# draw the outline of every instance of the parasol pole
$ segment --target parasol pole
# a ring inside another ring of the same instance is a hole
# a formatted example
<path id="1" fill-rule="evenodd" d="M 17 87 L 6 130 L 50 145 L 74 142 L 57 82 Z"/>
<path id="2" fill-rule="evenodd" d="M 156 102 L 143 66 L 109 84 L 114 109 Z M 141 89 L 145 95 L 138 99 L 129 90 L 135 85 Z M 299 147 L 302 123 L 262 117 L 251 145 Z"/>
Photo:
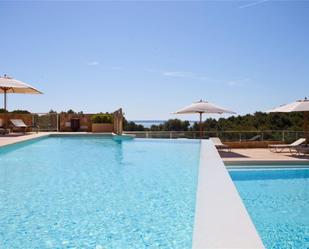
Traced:
<path id="1" fill-rule="evenodd" d="M 203 128 L 202 125 L 202 112 L 198 113 L 200 114 L 200 122 L 199 126 L 200 130 L 200 139 L 202 139 Z"/>
<path id="2" fill-rule="evenodd" d="M 305 144 L 306 144 L 307 147 L 308 145 L 309 140 L 308 133 L 308 113 L 306 110 L 304 113 L 304 133 L 306 140 Z"/>
<path id="3" fill-rule="evenodd" d="M 4 90 L 4 109 L 6 112 L 7 104 L 7 89 L 6 88 L 2 89 Z"/>
<path id="4" fill-rule="evenodd" d="M 7 116 L 6 112 L 7 108 L 7 90 L 9 90 L 5 87 L 3 88 L 2 89 L 4 93 L 4 123 L 5 127 L 3 128 L 7 128 Z"/>

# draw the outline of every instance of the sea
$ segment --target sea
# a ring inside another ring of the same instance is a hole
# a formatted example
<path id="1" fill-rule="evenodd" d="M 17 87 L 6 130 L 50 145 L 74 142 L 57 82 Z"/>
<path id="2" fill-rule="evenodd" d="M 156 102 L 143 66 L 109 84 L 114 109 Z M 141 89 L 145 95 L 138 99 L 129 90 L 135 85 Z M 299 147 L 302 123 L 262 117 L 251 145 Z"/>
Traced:
<path id="1" fill-rule="evenodd" d="M 156 125 L 165 124 L 163 123 L 167 121 L 168 120 L 129 120 L 132 121 L 138 125 L 142 125 L 146 128 L 150 128 L 152 125 Z M 191 126 L 197 121 L 189 121 Z"/>

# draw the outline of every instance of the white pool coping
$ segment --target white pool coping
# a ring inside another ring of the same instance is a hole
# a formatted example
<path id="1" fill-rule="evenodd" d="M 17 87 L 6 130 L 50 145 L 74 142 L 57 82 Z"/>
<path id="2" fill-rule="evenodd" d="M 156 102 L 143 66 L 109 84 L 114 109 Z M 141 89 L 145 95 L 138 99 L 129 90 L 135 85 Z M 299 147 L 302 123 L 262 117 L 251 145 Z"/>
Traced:
<path id="1" fill-rule="evenodd" d="M 201 146 L 199 172 L 196 200 L 196 206 L 192 247 L 194 249 L 223 248 L 235 248 L 239 249 L 258 248 L 265 248 L 238 193 L 235 186 L 230 177 L 226 168 L 215 147 L 211 141 L 207 140 L 201 140 Z"/>
<path id="2" fill-rule="evenodd" d="M 246 168 L 259 167 L 263 168 L 268 167 L 272 168 L 276 167 L 278 168 L 303 167 L 307 167 L 309 166 L 309 162 L 308 160 L 304 161 L 296 160 L 293 161 L 289 160 L 251 160 L 249 161 L 244 160 L 240 161 L 224 161 L 225 166 L 228 168 Z"/>
<path id="3" fill-rule="evenodd" d="M 51 134 L 48 132 L 41 132 L 39 133 L 32 133 L 24 135 L 16 136 L 17 137 L 4 136 L 0 137 L 0 148 L 3 147 L 7 147 L 5 146 L 11 145 L 28 141 L 45 137 L 47 137 Z"/>

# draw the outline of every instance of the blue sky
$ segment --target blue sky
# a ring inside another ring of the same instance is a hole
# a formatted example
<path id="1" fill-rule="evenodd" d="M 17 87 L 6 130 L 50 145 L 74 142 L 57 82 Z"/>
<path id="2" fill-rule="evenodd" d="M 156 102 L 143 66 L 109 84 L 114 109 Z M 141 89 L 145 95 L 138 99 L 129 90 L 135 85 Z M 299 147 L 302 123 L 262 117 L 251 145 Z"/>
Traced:
<path id="1" fill-rule="evenodd" d="M 252 113 L 258 110 L 264 110 L 308 96 L 309 82 L 309 1 L 134 1 L 94 1 L 90 2 L 76 1 L 48 1 L 44 2 L 30 1 L 0 1 L 0 75 L 7 74 L 31 84 L 46 93 L 42 96 L 30 95 L 10 95 L 8 101 L 9 109 L 27 109 L 33 112 L 46 112 L 52 109 L 59 111 L 71 108 L 77 111 L 92 112 L 111 111 L 123 106 L 127 119 L 160 119 L 175 118 L 170 113 L 201 98 L 234 110 L 239 114 Z M 178 116 L 183 119 L 198 119 L 194 116 Z"/>

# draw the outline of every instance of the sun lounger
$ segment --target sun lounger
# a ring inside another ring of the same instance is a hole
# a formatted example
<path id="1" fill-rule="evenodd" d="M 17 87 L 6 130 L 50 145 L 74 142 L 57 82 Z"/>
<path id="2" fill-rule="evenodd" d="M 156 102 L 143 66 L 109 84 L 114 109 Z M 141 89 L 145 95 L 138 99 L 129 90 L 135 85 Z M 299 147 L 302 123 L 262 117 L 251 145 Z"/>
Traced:
<path id="1" fill-rule="evenodd" d="M 25 130 L 29 127 L 24 123 L 24 121 L 20 119 L 10 119 L 11 124 L 12 122 L 13 128 L 14 129 L 18 129 L 22 131 L 24 133 L 27 131 Z"/>
<path id="2" fill-rule="evenodd" d="M 304 156 L 308 154 L 309 154 L 309 146 L 297 146 L 295 147 L 296 155 L 300 156 Z"/>
<path id="3" fill-rule="evenodd" d="M 306 140 L 305 138 L 301 138 L 290 144 L 272 144 L 268 145 L 269 148 L 271 152 L 277 152 L 275 153 L 284 152 L 286 150 L 287 150 L 292 153 L 292 149 L 294 149 L 296 148 L 305 142 Z"/>
<path id="4" fill-rule="evenodd" d="M 9 134 L 9 130 L 8 129 L 0 128 L 0 135 L 4 135 Z"/>
<path id="5" fill-rule="evenodd" d="M 33 125 L 27 126 L 24 122 L 23 120 L 19 119 L 10 119 L 10 121 L 13 125 L 13 129 L 17 129 L 16 128 L 21 130 L 25 133 L 27 128 L 33 128 L 31 129 L 35 128 L 37 133 L 38 133 L 39 127 L 35 125 Z"/>
<path id="6" fill-rule="evenodd" d="M 0 133 L 1 135 L 5 135 L 9 133 L 9 130 L 4 128 L 4 123 L 3 119 L 0 119 Z"/>
<path id="7" fill-rule="evenodd" d="M 210 139 L 214 144 L 219 151 L 221 150 L 225 150 L 224 149 L 228 151 L 229 153 L 231 150 L 230 146 L 227 145 L 222 143 L 220 139 L 221 138 L 215 137 L 211 137 Z"/>
<path id="8" fill-rule="evenodd" d="M 13 130 L 16 129 L 18 129 L 25 133 L 26 133 L 27 128 L 31 128 L 31 129 L 35 128 L 37 133 L 38 133 L 39 127 L 40 126 L 34 125 L 29 125 L 31 126 L 26 125 L 22 119 L 10 119 L 10 123 L 11 122 L 13 126 Z"/>
<path id="9" fill-rule="evenodd" d="M 261 136 L 262 135 L 255 135 L 255 136 L 249 139 L 248 141 L 255 141 L 260 140 Z"/>

